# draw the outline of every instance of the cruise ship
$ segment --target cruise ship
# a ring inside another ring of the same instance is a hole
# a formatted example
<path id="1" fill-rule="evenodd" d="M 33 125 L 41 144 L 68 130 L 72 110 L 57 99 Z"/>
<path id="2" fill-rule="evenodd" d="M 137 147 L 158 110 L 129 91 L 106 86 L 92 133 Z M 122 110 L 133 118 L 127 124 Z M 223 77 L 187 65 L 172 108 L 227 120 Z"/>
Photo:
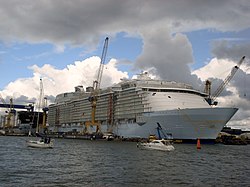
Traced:
<path id="1" fill-rule="evenodd" d="M 107 88 L 99 90 L 98 98 L 96 108 L 96 114 L 95 118 L 101 125 L 101 132 L 111 132 L 119 137 L 128 138 L 147 138 L 151 135 L 156 134 L 157 122 L 167 133 L 172 135 L 173 139 L 183 141 L 187 141 L 199 139 L 212 141 L 215 140 L 221 130 L 237 111 L 237 108 L 210 106 L 206 99 L 208 96 L 206 93 L 196 90 L 190 85 L 182 83 L 151 79 L 146 72 L 137 76 L 137 79 L 124 79 L 119 83 Z M 55 103 L 50 105 L 48 116 L 49 131 L 54 133 L 83 132 L 86 122 L 91 121 L 91 104 L 88 99 L 94 87 L 87 87 L 85 91 L 82 86 L 75 87 L 75 92 L 63 93 L 56 96 Z M 90 130 L 95 131 L 94 125 Z"/>

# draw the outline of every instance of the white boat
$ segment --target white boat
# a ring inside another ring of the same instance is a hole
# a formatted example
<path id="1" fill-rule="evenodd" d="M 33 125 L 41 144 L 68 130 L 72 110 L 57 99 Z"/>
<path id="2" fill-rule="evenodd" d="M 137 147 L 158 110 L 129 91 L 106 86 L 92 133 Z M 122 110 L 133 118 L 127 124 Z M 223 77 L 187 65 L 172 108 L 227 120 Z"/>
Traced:
<path id="1" fill-rule="evenodd" d="M 168 140 L 160 139 L 162 140 L 154 140 L 150 142 L 142 143 L 140 143 L 139 147 L 141 147 L 143 149 L 161 150 L 162 151 L 173 151 L 175 149 L 173 145 L 172 146 L 172 141 Z"/>
<path id="2" fill-rule="evenodd" d="M 132 138 L 137 137 L 142 138 L 146 138 L 155 131 L 155 124 L 158 122 L 168 133 L 172 134 L 174 140 L 178 140 L 187 141 L 191 140 L 195 141 L 198 139 L 203 140 L 214 141 L 222 129 L 232 117 L 237 112 L 238 108 L 230 107 L 225 107 L 211 106 L 207 100 L 208 94 L 194 89 L 191 85 L 163 80 L 154 80 L 149 77 L 147 73 L 138 75 L 137 79 L 127 80 L 123 80 L 119 83 L 111 87 L 102 89 L 98 98 L 96 113 L 96 120 L 100 122 L 102 132 L 108 131 L 113 133 L 118 136 L 126 138 Z M 74 131 L 80 132 L 84 130 L 84 126 L 91 116 L 91 107 L 88 99 L 91 92 L 91 88 L 86 88 L 86 92 L 82 87 L 76 87 L 75 92 L 63 93 L 56 96 L 55 104 L 49 105 L 48 122 L 50 131 L 56 134 L 64 133 Z"/>
<path id="3" fill-rule="evenodd" d="M 38 140 L 27 140 L 27 142 L 26 142 L 28 147 L 37 148 L 53 148 L 53 140 L 50 140 L 50 138 L 45 138 L 47 139 L 44 138 L 42 138 Z"/>
<path id="4" fill-rule="evenodd" d="M 104 139 L 108 140 L 109 141 L 114 140 L 114 135 L 111 133 L 104 133 L 103 138 Z"/>
<path id="5" fill-rule="evenodd" d="M 6 134 L 5 130 L 0 130 L 0 135 L 5 135 Z"/>

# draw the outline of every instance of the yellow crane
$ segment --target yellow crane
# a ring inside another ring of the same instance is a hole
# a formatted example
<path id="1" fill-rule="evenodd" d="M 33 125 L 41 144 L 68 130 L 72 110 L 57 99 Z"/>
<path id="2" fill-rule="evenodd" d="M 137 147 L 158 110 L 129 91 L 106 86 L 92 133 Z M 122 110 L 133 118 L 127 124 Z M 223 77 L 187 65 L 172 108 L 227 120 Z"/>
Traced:
<path id="1" fill-rule="evenodd" d="M 96 112 L 96 108 L 97 104 L 98 96 L 100 90 L 100 86 L 103 72 L 104 65 L 106 57 L 108 45 L 108 41 L 109 39 L 107 36 L 104 43 L 104 45 L 102 53 L 100 65 L 98 71 L 97 78 L 94 82 L 93 80 L 93 88 L 90 95 L 89 100 L 91 104 L 92 109 L 91 112 L 91 121 L 89 121 L 85 122 L 85 127 L 84 131 L 85 133 L 89 133 L 88 130 L 89 126 L 96 126 L 96 133 L 101 133 L 100 124 L 100 122 L 95 120 Z"/>

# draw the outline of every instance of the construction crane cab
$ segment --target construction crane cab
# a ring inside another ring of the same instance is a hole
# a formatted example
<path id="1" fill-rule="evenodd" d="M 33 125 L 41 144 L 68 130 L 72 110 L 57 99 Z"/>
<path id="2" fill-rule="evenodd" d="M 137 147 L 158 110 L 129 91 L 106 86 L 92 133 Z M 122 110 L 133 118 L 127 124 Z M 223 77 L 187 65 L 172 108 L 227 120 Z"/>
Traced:
<path id="1" fill-rule="evenodd" d="M 234 76 L 237 71 L 241 65 L 245 58 L 245 56 L 243 56 L 237 64 L 238 65 L 234 66 L 229 74 L 220 85 L 215 92 L 211 95 L 211 81 L 207 80 L 205 84 L 205 93 L 209 94 L 208 95 L 208 97 L 206 98 L 206 102 L 207 101 L 209 105 L 214 105 L 214 106 L 218 104 L 218 102 L 216 100 L 217 97 L 219 96 L 226 86 Z"/>
<path id="2" fill-rule="evenodd" d="M 108 45 L 108 41 L 109 39 L 107 36 L 104 43 L 104 45 L 102 53 L 100 65 L 98 70 L 97 79 L 93 81 L 93 87 L 90 96 L 89 95 L 89 100 L 91 104 L 91 120 L 86 122 L 85 121 L 85 126 L 84 133 L 88 134 L 89 132 L 88 130 L 90 126 L 96 126 L 96 133 L 101 133 L 100 122 L 95 120 L 96 113 L 96 109 L 98 97 L 100 91 L 100 87 L 103 71 L 105 61 L 107 52 Z"/>

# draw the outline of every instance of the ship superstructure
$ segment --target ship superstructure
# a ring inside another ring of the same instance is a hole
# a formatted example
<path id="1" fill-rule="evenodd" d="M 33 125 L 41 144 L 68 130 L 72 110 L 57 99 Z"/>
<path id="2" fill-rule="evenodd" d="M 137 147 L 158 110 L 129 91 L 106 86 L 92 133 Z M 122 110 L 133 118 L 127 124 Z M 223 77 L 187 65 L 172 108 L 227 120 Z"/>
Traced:
<path id="1" fill-rule="evenodd" d="M 123 137 L 138 137 L 145 138 L 152 134 L 156 133 L 157 123 L 160 123 L 167 132 L 172 134 L 173 138 L 185 140 L 206 139 L 211 140 L 215 139 L 225 124 L 228 122 L 238 109 L 236 108 L 222 108 L 209 105 L 206 100 L 207 94 L 194 89 L 190 85 L 182 83 L 172 82 L 161 80 L 154 80 L 149 77 L 147 73 L 141 73 L 137 79 L 127 80 L 123 80 L 119 83 L 110 87 L 100 90 L 97 102 L 95 119 L 100 123 L 102 132 L 112 132 L 117 135 Z M 83 87 L 76 87 L 74 92 L 60 94 L 56 97 L 55 104 L 49 105 L 48 122 L 50 131 L 60 133 L 73 132 L 83 132 L 84 127 L 86 122 L 91 120 L 91 105 L 88 99 L 93 88 L 89 87 L 84 91 Z"/>

